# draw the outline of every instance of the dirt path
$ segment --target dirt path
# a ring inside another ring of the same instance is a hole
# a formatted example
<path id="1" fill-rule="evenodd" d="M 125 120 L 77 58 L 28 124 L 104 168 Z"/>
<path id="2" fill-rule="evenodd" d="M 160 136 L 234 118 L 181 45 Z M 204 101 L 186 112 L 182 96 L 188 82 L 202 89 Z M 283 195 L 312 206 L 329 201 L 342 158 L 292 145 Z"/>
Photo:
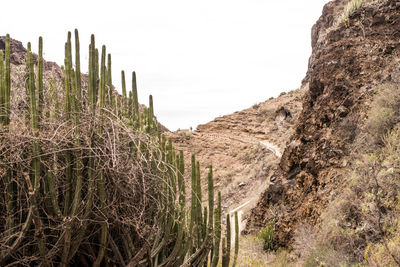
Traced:
<path id="1" fill-rule="evenodd" d="M 273 144 L 266 140 L 259 141 L 255 141 L 250 139 L 235 137 L 230 136 L 226 135 L 216 134 L 206 134 L 202 133 L 200 134 L 196 132 L 194 132 L 192 133 L 198 136 L 199 136 L 203 135 L 208 137 L 215 138 L 231 140 L 239 141 L 239 142 L 251 144 L 260 144 L 265 147 L 270 151 L 276 155 L 276 157 L 281 158 L 282 155 L 279 149 L 279 147 Z"/>
<path id="2" fill-rule="evenodd" d="M 239 235 L 244 228 L 245 226 L 245 221 L 242 219 L 245 208 L 253 201 L 258 199 L 259 196 L 254 196 L 253 198 L 240 205 L 234 209 L 230 211 L 229 211 L 231 223 L 232 243 L 234 243 L 235 237 L 235 212 L 239 213 L 238 214 L 239 230 Z M 271 143 L 266 140 L 262 140 L 264 141 L 259 141 L 259 145 L 260 144 L 265 147 L 274 154 L 277 158 L 281 158 L 282 155 L 280 151 L 279 152 L 279 147 Z M 256 142 L 252 142 L 250 143 L 254 143 Z"/>
<path id="3" fill-rule="evenodd" d="M 261 141 L 259 143 L 265 147 L 270 151 L 274 153 L 277 156 L 275 157 L 281 158 L 282 156 L 281 152 L 279 151 L 279 147 L 271 143 L 266 140 Z"/>

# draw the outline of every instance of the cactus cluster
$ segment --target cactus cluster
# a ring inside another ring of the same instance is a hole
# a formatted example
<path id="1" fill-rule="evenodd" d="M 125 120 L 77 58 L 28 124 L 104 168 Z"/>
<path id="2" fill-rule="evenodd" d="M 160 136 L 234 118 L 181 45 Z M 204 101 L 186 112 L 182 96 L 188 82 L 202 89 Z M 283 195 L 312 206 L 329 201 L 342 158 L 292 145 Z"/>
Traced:
<path id="1" fill-rule="evenodd" d="M 14 140 L 21 117 L 10 125 L 11 82 L 10 51 L 10 36 L 6 37 L 5 51 L 0 50 L 0 166 L 0 233 L 0 265 L 17 264 L 50 266 L 54 265 L 111 266 L 217 266 L 222 258 L 222 266 L 230 266 L 231 244 L 230 216 L 227 216 L 226 236 L 222 237 L 221 216 L 221 194 L 219 191 L 215 205 L 212 165 L 208 168 L 208 203 L 204 206 L 201 184 L 200 164 L 192 154 L 190 204 L 186 195 L 184 155 L 182 151 L 176 151 L 171 142 L 161 132 L 161 126 L 154 115 L 153 98 L 150 94 L 148 107 L 139 106 L 136 73 L 132 71 L 132 91 L 126 91 L 125 71 L 121 71 L 122 87 L 122 96 L 115 92 L 112 84 L 111 67 L 111 55 L 106 53 L 106 47 L 102 45 L 100 57 L 92 34 L 89 49 L 89 67 L 87 76 L 80 74 L 80 48 L 78 31 L 74 30 L 75 49 L 72 48 L 72 34 L 68 32 L 63 70 L 62 105 L 47 95 L 44 80 L 43 40 L 40 36 L 36 65 L 29 42 L 26 57 L 26 97 L 29 101 L 24 124 L 29 131 L 20 143 Z M 234 267 L 238 251 L 238 227 L 236 231 Z"/>

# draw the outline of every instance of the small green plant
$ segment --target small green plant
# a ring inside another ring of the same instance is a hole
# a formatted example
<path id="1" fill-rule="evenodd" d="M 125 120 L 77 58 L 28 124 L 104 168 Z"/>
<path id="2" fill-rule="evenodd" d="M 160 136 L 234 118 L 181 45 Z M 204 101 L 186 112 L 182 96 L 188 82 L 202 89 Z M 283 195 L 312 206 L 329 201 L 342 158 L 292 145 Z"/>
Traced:
<path id="1" fill-rule="evenodd" d="M 275 226 L 273 222 L 272 223 L 268 223 L 265 227 L 260 230 L 257 235 L 258 238 L 263 241 L 263 248 L 266 250 L 273 250 L 274 247 L 273 242 L 273 237 L 275 229 Z"/>
<path id="2" fill-rule="evenodd" d="M 340 17 L 338 19 L 335 25 L 336 26 L 338 26 L 344 23 L 347 23 L 350 16 L 351 15 L 358 9 L 362 7 L 363 3 L 363 0 L 352 0 L 350 1 L 349 1 Z"/>

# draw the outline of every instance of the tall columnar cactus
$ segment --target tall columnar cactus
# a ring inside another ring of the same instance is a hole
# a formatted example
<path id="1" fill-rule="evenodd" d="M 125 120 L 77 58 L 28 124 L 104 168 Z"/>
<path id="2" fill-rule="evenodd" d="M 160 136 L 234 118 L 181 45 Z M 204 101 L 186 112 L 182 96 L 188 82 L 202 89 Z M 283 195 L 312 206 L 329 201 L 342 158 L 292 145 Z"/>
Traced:
<path id="1" fill-rule="evenodd" d="M 234 214 L 235 218 L 235 242 L 234 255 L 234 259 L 232 265 L 232 267 L 235 267 L 237 262 L 238 255 L 239 249 L 239 223 L 237 210 Z"/>
<path id="2" fill-rule="evenodd" d="M 100 235 L 99 239 L 100 245 L 96 260 L 93 264 L 93 266 L 100 266 L 103 260 L 106 248 L 107 240 L 108 236 L 107 223 L 108 222 L 104 221 L 101 224 Z M 105 83 L 106 80 L 105 61 L 106 48 L 103 44 L 102 51 L 101 68 L 101 72 L 100 102 L 99 106 L 100 110 L 100 116 L 105 112 L 101 111 L 105 104 L 104 100 L 106 92 Z M 99 192 L 100 207 L 104 215 L 105 213 L 106 198 L 105 185 L 105 179 L 103 171 L 99 169 L 98 194 Z M 103 130 L 100 126 L 98 130 L 101 136 Z M 109 68 L 111 68 L 110 55 L 109 57 Z"/>
<path id="3" fill-rule="evenodd" d="M 2 124 L 4 123 L 5 115 L 5 86 L 4 67 L 4 62 L 3 58 L 4 58 L 3 50 L 0 50 L 0 123 Z"/>
<path id="4" fill-rule="evenodd" d="M 68 39 L 65 44 L 64 77 L 65 102 L 65 116 L 68 123 L 72 126 L 71 119 L 72 107 L 71 84 L 71 76 L 70 78 L 72 63 L 70 62 L 71 56 L 71 34 L 69 31 L 68 35 Z M 64 206 L 63 213 L 66 217 L 69 213 L 70 204 L 72 188 L 72 156 L 70 151 L 66 151 L 66 170 L 65 174 L 66 182 L 66 193 L 64 201 Z"/>
<path id="5" fill-rule="evenodd" d="M 10 103 L 11 81 L 11 52 L 10 38 L 9 34 L 6 35 L 5 50 L 5 63 L 3 76 L 2 83 L 3 106 L 2 113 L 2 122 L 5 127 L 8 132 L 8 126 L 10 123 Z M 14 218 L 13 214 L 15 211 L 14 203 L 15 195 L 15 184 L 12 180 L 12 174 L 11 168 L 6 170 L 6 179 L 7 184 L 6 188 L 7 192 L 7 215 L 8 213 L 7 228 L 11 230 L 14 226 Z"/>
<path id="6" fill-rule="evenodd" d="M 43 85 L 43 41 L 42 37 L 39 37 L 39 46 L 38 63 L 37 80 L 38 98 L 38 105 L 39 119 L 41 118 L 43 111 L 44 96 Z"/>
<path id="7" fill-rule="evenodd" d="M 196 155 L 192 154 L 191 161 L 191 190 L 191 200 L 190 219 L 190 233 L 196 226 L 196 214 L 197 208 L 196 191 L 196 163 L 195 156 Z"/>
<path id="8" fill-rule="evenodd" d="M 4 123 L 5 125 L 9 125 L 10 121 L 10 103 L 11 83 L 11 60 L 10 53 L 11 49 L 10 44 L 10 38 L 9 34 L 6 35 L 5 54 L 5 95 L 4 99 L 5 105 L 5 118 Z"/>
<path id="9" fill-rule="evenodd" d="M 102 108 L 105 106 L 106 102 L 106 97 L 107 93 L 106 88 L 106 68 L 105 64 L 106 56 L 106 48 L 104 44 L 102 47 L 101 59 L 100 72 L 100 90 L 99 103 L 99 107 Z"/>
<path id="10" fill-rule="evenodd" d="M 215 211 L 214 234 L 215 232 L 214 240 L 213 257 L 212 261 L 211 266 L 215 267 L 218 265 L 219 259 L 219 254 L 221 238 L 221 193 L 219 190 L 218 194 L 218 198 L 217 207 Z"/>
<path id="11" fill-rule="evenodd" d="M 107 97 L 108 95 L 108 103 L 112 108 L 114 104 L 114 98 L 112 84 L 112 79 L 111 58 L 111 54 L 108 54 L 107 61 L 107 74 L 106 79 L 107 83 L 106 83 L 108 90 Z"/>
<path id="12" fill-rule="evenodd" d="M 78 105 L 79 103 L 78 107 L 80 110 L 81 101 L 82 97 L 81 80 L 80 59 L 80 49 L 79 34 L 77 29 L 76 28 L 74 32 L 75 36 L 75 84 L 76 92 L 75 94 L 77 99 Z"/>
<path id="13" fill-rule="evenodd" d="M 136 73 L 134 72 L 132 72 L 132 85 L 133 103 L 133 109 L 134 107 L 133 114 L 134 122 L 136 127 L 139 127 L 140 117 L 140 112 L 138 99 L 138 95 L 136 77 Z"/>
<path id="14" fill-rule="evenodd" d="M 150 132 L 154 127 L 153 122 L 154 112 L 153 103 L 153 99 L 152 95 L 149 95 L 149 108 L 147 110 L 148 114 L 147 115 L 147 131 Z"/>
<path id="15" fill-rule="evenodd" d="M 97 82 L 96 65 L 95 38 L 93 34 L 91 36 L 91 42 L 89 46 L 89 73 L 88 71 L 89 77 L 89 83 L 88 87 L 90 104 L 93 116 L 96 112 L 97 93 L 96 95 L 97 87 Z"/>
<path id="16" fill-rule="evenodd" d="M 222 263 L 222 267 L 229 267 L 229 263 L 228 265 L 226 254 L 227 256 L 227 242 L 225 237 L 222 237 Z"/>
<path id="17" fill-rule="evenodd" d="M 230 260 L 231 242 L 231 229 L 230 214 L 227 214 L 226 217 L 226 242 L 225 251 L 222 256 L 222 267 L 229 267 Z"/>
<path id="18" fill-rule="evenodd" d="M 126 101 L 127 95 L 126 86 L 125 77 L 125 73 L 122 69 L 121 74 L 121 79 L 122 91 L 123 101 L 123 105 L 126 105 Z"/>
<path id="19" fill-rule="evenodd" d="M 196 179 L 195 184 L 196 182 L 196 193 L 195 191 L 196 197 L 196 224 L 198 225 L 197 229 L 197 233 L 198 245 L 200 247 L 203 240 L 202 235 L 203 237 L 202 231 L 203 227 L 202 226 L 203 221 L 202 218 L 202 206 L 201 208 L 202 202 L 201 184 L 200 169 L 200 164 L 197 160 L 195 173 Z"/>
<path id="20" fill-rule="evenodd" d="M 75 61 L 76 71 L 70 70 L 71 71 L 68 75 L 71 79 L 72 102 L 72 106 L 74 125 L 74 146 L 77 148 L 81 147 L 80 121 L 81 107 L 81 83 L 79 66 L 80 62 L 79 53 L 79 39 L 77 30 L 75 30 L 75 43 L 76 63 Z M 74 163 L 74 194 L 71 211 L 71 216 L 76 216 L 81 200 L 81 193 L 83 180 L 82 173 L 83 166 L 82 157 L 82 152 L 78 150 L 78 151 L 74 153 Z M 73 55 L 69 54 L 69 62 L 72 62 L 72 56 Z"/>
<path id="21" fill-rule="evenodd" d="M 87 192 L 86 201 L 82 218 L 83 220 L 82 224 L 79 230 L 74 243 L 71 246 L 69 253 L 68 259 L 72 259 L 77 252 L 81 244 L 85 237 L 86 231 L 89 223 L 88 220 L 93 206 L 95 190 L 95 186 L 96 168 L 94 152 L 90 149 L 88 159 L 87 174 L 88 178 L 87 185 Z M 89 46 L 89 55 L 88 88 L 88 106 L 87 108 L 94 117 L 96 113 L 97 93 L 97 76 L 96 69 L 97 65 L 96 60 L 96 56 L 95 37 L 92 33 L 91 38 L 91 42 Z M 89 145 L 90 147 L 94 146 L 94 138 L 90 137 Z M 94 131 L 93 127 L 90 125 L 92 131 Z"/>
<path id="22" fill-rule="evenodd" d="M 64 74 L 64 81 L 65 115 L 68 125 L 73 126 L 71 119 L 73 98 L 72 93 L 72 87 L 71 76 L 72 72 L 71 51 L 71 34 L 69 31 L 67 41 L 65 44 Z M 65 171 L 65 180 L 64 199 L 63 216 L 67 218 L 70 214 L 71 200 L 72 188 L 73 176 L 72 178 L 73 172 L 72 153 L 68 149 L 65 153 L 65 162 L 66 166 Z M 70 223 L 71 222 L 67 221 L 65 228 L 63 253 L 61 258 L 61 262 L 62 266 L 68 266 L 68 256 L 70 251 L 71 235 L 71 228 Z"/>
<path id="23" fill-rule="evenodd" d="M 208 181 L 208 207 L 209 213 L 208 224 L 208 228 L 210 232 L 213 230 L 213 225 L 214 207 L 214 193 L 213 176 L 213 172 L 212 165 L 209 166 Z"/>
<path id="24" fill-rule="evenodd" d="M 94 92 L 94 100 L 97 101 L 98 101 L 99 95 L 99 76 L 101 71 L 98 69 L 100 68 L 99 63 L 100 58 L 99 57 L 99 52 L 97 48 L 95 48 L 94 51 L 94 81 L 95 85 Z"/>
<path id="25" fill-rule="evenodd" d="M 27 53 L 28 73 L 28 89 L 30 96 L 30 113 L 32 133 L 35 138 L 39 137 L 38 113 L 36 104 L 35 81 L 32 52 L 29 49 Z M 36 238 L 39 252 L 44 265 L 46 265 L 46 256 L 45 237 L 43 231 L 42 224 L 41 220 L 39 216 L 38 205 L 38 199 L 36 195 L 32 202 L 34 215 L 35 227 L 37 234 Z M 41 180 L 40 173 L 40 152 L 39 143 L 37 139 L 33 140 L 33 157 L 32 161 L 33 175 L 33 190 L 39 190 Z"/>

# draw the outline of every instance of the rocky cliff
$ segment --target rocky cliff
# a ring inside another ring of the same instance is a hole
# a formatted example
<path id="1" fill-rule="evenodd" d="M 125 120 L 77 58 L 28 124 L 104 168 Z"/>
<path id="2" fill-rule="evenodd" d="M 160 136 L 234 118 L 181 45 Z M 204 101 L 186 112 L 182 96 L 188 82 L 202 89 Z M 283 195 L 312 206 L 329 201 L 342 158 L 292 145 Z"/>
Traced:
<path id="1" fill-rule="evenodd" d="M 346 166 L 351 158 L 351 152 L 355 143 L 362 139 L 363 127 L 369 103 L 377 85 L 387 82 L 399 80 L 400 30 L 400 2 L 395 0 L 379 1 L 364 1 L 363 6 L 350 15 L 348 19 L 337 26 L 336 22 L 348 1 L 342 0 L 334 0 L 325 5 L 322 15 L 312 29 L 312 53 L 307 74 L 303 82 L 302 88 L 308 88 L 303 101 L 303 109 L 296 124 L 294 133 L 285 149 L 276 174 L 279 178 L 263 194 L 257 206 L 250 217 L 250 229 L 264 226 L 267 222 L 275 221 L 275 228 L 274 242 L 280 246 L 290 246 L 293 240 L 293 233 L 299 225 L 306 223 L 314 225 L 318 223 L 321 212 L 326 206 L 330 198 L 340 189 L 344 179 L 341 169 Z"/>

